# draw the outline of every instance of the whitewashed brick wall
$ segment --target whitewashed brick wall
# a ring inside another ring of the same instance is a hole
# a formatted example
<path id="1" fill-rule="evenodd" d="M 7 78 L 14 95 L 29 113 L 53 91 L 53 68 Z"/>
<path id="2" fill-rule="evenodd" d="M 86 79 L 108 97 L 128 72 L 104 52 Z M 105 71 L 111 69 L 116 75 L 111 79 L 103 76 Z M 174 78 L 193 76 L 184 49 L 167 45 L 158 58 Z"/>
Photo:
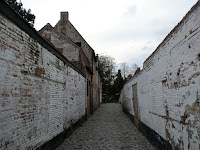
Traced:
<path id="1" fill-rule="evenodd" d="M 132 85 L 137 84 L 138 103 L 139 113 L 139 118 L 142 122 L 162 136 L 165 140 L 169 141 L 174 148 L 189 150 L 195 150 L 200 149 L 200 7 L 198 3 L 195 6 L 173 31 L 168 36 L 160 45 L 154 53 L 145 61 L 143 70 L 135 77 L 126 83 L 121 93 L 120 99 L 125 108 L 129 111 L 130 114 L 135 115 L 132 99 L 133 98 Z"/>
<path id="2" fill-rule="evenodd" d="M 86 85 L 85 78 L 80 74 L 55 56 L 42 46 L 33 38 L 19 28 L 4 16 L 0 13 L 0 149 L 35 149 L 51 139 L 69 127 L 79 119 L 85 115 L 86 101 Z"/>

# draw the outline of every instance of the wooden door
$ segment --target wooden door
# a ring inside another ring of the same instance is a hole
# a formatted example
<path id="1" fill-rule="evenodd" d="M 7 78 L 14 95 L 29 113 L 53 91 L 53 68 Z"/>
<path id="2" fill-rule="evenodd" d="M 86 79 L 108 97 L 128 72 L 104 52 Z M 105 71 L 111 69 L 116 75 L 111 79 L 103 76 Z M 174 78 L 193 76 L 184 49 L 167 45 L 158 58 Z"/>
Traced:
<path id="1" fill-rule="evenodd" d="M 137 89 L 137 84 L 135 84 L 132 86 L 133 98 L 133 104 L 135 116 L 138 120 L 139 119 L 138 106 L 138 102 Z"/>

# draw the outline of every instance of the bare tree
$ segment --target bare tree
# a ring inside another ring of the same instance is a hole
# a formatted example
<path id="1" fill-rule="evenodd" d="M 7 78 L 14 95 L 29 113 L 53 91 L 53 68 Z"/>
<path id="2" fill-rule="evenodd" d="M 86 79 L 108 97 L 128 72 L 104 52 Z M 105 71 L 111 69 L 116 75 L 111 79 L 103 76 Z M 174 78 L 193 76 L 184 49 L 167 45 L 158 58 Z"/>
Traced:
<path id="1" fill-rule="evenodd" d="M 114 64 L 115 64 L 114 60 L 115 59 L 108 55 L 104 55 L 100 54 L 98 58 L 99 62 L 99 70 L 102 81 L 102 87 L 103 93 L 107 95 L 107 96 L 111 96 L 112 85 L 114 82 L 113 75 L 115 67 Z"/>
<path id="2" fill-rule="evenodd" d="M 114 67 L 115 61 L 115 59 L 108 55 L 104 55 L 100 54 L 98 60 L 99 58 L 99 65 L 100 69 L 102 72 L 102 74 L 106 73 L 107 75 L 107 77 L 111 77 L 113 72 L 114 72 L 115 66 Z M 104 77 L 103 75 L 102 77 Z"/>
<path id="3" fill-rule="evenodd" d="M 136 70 L 137 70 L 138 66 L 137 64 L 132 64 L 130 67 L 130 72 L 129 73 L 133 76 L 134 75 Z"/>
<path id="4" fill-rule="evenodd" d="M 124 79 L 126 79 L 129 73 L 129 67 L 126 62 L 122 62 L 124 63 L 121 63 L 120 67 L 121 73 Z"/>

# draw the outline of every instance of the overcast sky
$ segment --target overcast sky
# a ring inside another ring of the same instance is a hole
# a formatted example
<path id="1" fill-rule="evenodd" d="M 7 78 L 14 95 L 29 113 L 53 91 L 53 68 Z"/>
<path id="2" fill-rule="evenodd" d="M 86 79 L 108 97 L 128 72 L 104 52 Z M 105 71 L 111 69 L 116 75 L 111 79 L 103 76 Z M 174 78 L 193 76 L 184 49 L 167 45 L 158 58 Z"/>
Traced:
<path id="1" fill-rule="evenodd" d="M 70 21 L 89 44 L 94 49 L 96 54 L 100 54 L 105 53 L 115 58 L 116 63 L 126 62 L 130 64 L 136 63 L 141 67 L 146 58 L 151 54 L 167 35 L 181 20 L 185 15 L 198 0 L 50 0 L 46 1 L 42 0 L 21 0 L 23 7 L 27 9 L 30 8 L 32 13 L 36 15 L 35 28 L 39 31 L 47 22 L 54 26 L 60 18 L 60 11 L 68 11 Z"/>

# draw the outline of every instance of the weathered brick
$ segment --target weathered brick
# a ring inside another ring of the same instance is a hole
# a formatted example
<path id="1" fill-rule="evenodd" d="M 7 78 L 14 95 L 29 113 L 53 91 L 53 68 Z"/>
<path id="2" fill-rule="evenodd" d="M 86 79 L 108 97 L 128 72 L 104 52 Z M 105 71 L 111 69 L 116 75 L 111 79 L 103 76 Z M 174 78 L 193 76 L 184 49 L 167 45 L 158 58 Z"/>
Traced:
<path id="1" fill-rule="evenodd" d="M 65 63 L 45 48 L 33 38 L 0 13 L 0 27 L 2 27 L 0 31 L 0 51 L 1 49 L 0 58 L 0 149 L 35 149 L 51 139 L 66 129 L 85 115 L 86 101 L 86 81 L 84 76 L 79 73 L 74 69 Z"/>
<path id="2" fill-rule="evenodd" d="M 199 58 L 200 36 L 200 30 L 199 26 L 200 22 L 200 7 L 198 2 L 186 16 L 164 40 L 149 58 L 144 62 L 142 71 L 129 81 L 125 85 L 121 93 L 120 99 L 125 109 L 131 114 L 135 116 L 136 112 L 139 114 L 139 120 L 159 134 L 160 136 L 171 144 L 173 149 L 200 149 L 200 136 L 199 132 L 200 118 L 199 104 L 200 86 L 200 65 Z M 135 95 L 133 94 L 132 87 L 137 83 L 138 110 L 134 109 L 136 104 L 132 100 Z"/>

